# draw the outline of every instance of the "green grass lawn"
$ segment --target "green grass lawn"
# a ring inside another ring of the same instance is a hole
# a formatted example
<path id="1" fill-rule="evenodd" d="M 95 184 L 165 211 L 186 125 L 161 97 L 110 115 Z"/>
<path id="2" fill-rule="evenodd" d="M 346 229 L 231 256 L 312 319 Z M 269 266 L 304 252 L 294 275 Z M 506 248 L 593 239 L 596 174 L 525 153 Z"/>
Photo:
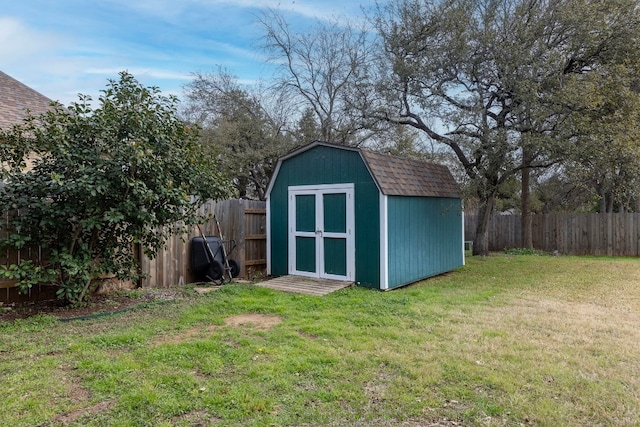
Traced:
<path id="1" fill-rule="evenodd" d="M 206 425 L 419 426 L 531 425 L 548 426 L 640 426 L 640 260 L 498 254 L 488 258 L 470 258 L 464 268 L 399 290 L 384 293 L 355 287 L 322 297 L 287 294 L 247 285 L 229 285 L 217 291 L 108 317 L 66 322 L 42 316 L 0 325 L 0 424 L 15 426 L 202 426 Z"/>

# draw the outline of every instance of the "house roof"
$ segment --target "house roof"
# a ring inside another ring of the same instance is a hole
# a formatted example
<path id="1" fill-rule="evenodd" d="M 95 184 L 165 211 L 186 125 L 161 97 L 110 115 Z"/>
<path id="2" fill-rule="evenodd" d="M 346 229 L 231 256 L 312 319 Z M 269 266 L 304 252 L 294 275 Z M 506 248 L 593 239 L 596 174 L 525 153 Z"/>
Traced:
<path id="1" fill-rule="evenodd" d="M 269 193 L 282 162 L 287 159 L 317 146 L 325 146 L 348 151 L 355 151 L 359 153 L 381 192 L 386 195 L 395 196 L 407 196 L 453 198 L 460 198 L 461 194 L 459 186 L 446 166 L 441 165 L 421 160 L 402 158 L 357 148 L 316 141 L 295 150 L 280 158 L 267 191 Z"/>
<path id="2" fill-rule="evenodd" d="M 49 108 L 52 100 L 8 75 L 0 71 L 0 128 L 8 128 L 15 124 L 20 124 L 27 116 L 27 110 L 36 115 L 46 112 Z"/>

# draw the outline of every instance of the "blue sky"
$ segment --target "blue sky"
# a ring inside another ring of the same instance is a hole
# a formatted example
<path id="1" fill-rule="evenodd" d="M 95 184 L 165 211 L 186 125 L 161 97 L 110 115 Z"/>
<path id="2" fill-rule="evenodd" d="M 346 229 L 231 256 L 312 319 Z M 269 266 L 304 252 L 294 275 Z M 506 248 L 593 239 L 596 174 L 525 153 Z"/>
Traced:
<path id="1" fill-rule="evenodd" d="M 66 105 L 76 100 L 78 92 L 96 97 L 110 78 L 117 78 L 120 71 L 127 70 L 146 86 L 156 85 L 166 94 L 180 95 L 184 84 L 190 80 L 192 72 L 209 72 L 221 65 L 246 83 L 270 77 L 272 70 L 258 48 L 261 29 L 257 22 L 257 17 L 269 7 L 284 12 L 291 24 L 306 27 L 318 19 L 347 18 L 353 20 L 362 19 L 361 6 L 367 9 L 376 4 L 374 0 L 141 0 L 0 0 L 0 70 L 10 75 L 45 95 Z"/>

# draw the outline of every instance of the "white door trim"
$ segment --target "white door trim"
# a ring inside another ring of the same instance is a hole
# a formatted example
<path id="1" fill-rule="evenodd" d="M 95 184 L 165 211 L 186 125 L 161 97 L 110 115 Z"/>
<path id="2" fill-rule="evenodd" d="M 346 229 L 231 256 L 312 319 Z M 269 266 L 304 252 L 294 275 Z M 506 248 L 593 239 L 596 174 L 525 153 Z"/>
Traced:
<path id="1" fill-rule="evenodd" d="M 324 184 L 322 185 L 292 186 L 288 187 L 288 274 L 318 278 L 324 278 L 336 280 L 351 281 L 355 280 L 355 241 L 354 184 Z M 328 194 L 346 194 L 346 233 L 324 232 L 324 213 L 322 196 Z M 324 238 L 346 238 L 346 276 L 324 273 Z M 315 195 L 315 216 L 316 232 L 306 232 L 296 231 L 296 210 L 295 199 L 296 195 Z M 296 237 L 314 237 L 316 242 L 316 272 L 300 271 L 296 270 Z"/>

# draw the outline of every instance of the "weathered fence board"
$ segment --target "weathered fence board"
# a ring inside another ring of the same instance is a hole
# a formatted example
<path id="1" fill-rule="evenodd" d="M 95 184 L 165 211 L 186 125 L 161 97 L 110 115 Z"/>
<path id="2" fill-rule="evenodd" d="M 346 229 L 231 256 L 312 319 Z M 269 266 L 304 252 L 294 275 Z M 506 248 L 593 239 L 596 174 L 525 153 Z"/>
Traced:
<path id="1" fill-rule="evenodd" d="M 17 281 L 0 278 L 0 302 L 22 302 L 34 299 L 38 299 L 42 296 L 50 297 L 51 296 L 55 297 L 55 289 L 52 290 L 51 286 L 39 285 L 33 286 L 27 295 L 19 294 L 18 289 L 14 287 Z M 36 246 L 30 246 L 20 251 L 11 250 L 7 248 L 0 252 L 0 265 L 7 266 L 18 263 L 22 260 L 32 260 L 37 263 L 41 262 L 44 257 L 40 248 Z M 9 223 L 12 215 L 18 215 L 20 213 L 16 211 L 2 213 L 0 220 L 0 224 L 3 225 L 0 229 L 0 237 L 6 237 L 7 233 L 5 225 Z"/>
<path id="2" fill-rule="evenodd" d="M 245 268 L 245 276 L 251 278 L 257 274 L 262 274 L 266 267 L 266 209 L 265 204 L 261 202 L 259 207 L 245 208 L 244 215 L 245 226 L 244 227 L 245 234 L 243 240 L 245 247 L 244 246 L 245 259 L 243 265 Z"/>
<path id="3" fill-rule="evenodd" d="M 231 199 L 217 202 L 208 200 L 200 209 L 200 213 L 207 215 L 215 216 L 218 221 L 224 240 L 235 243 L 235 249 L 230 242 L 224 247 L 230 252 L 229 258 L 236 260 L 240 266 L 240 277 L 250 278 L 263 272 L 266 268 L 266 202 L 240 199 Z M 167 287 L 191 282 L 195 279 L 190 270 L 190 257 L 189 242 L 194 237 L 199 236 L 199 230 L 195 227 L 187 235 L 175 236 L 167 241 L 166 249 L 158 252 L 153 261 L 142 254 L 141 258 L 142 271 L 148 276 L 140 282 L 142 287 Z M 203 233 L 208 236 L 220 236 L 215 220 L 211 220 L 201 226 Z"/>
<path id="4" fill-rule="evenodd" d="M 533 214 L 532 223 L 533 248 L 550 252 L 557 251 L 564 254 L 585 255 L 632 256 L 640 256 L 640 213 L 606 213 L 602 214 Z M 509 248 L 522 248 L 520 215 L 496 215 L 491 218 L 489 229 L 489 250 L 494 251 L 500 251 Z M 475 215 L 465 215 L 465 240 L 473 240 L 477 219 Z"/>

